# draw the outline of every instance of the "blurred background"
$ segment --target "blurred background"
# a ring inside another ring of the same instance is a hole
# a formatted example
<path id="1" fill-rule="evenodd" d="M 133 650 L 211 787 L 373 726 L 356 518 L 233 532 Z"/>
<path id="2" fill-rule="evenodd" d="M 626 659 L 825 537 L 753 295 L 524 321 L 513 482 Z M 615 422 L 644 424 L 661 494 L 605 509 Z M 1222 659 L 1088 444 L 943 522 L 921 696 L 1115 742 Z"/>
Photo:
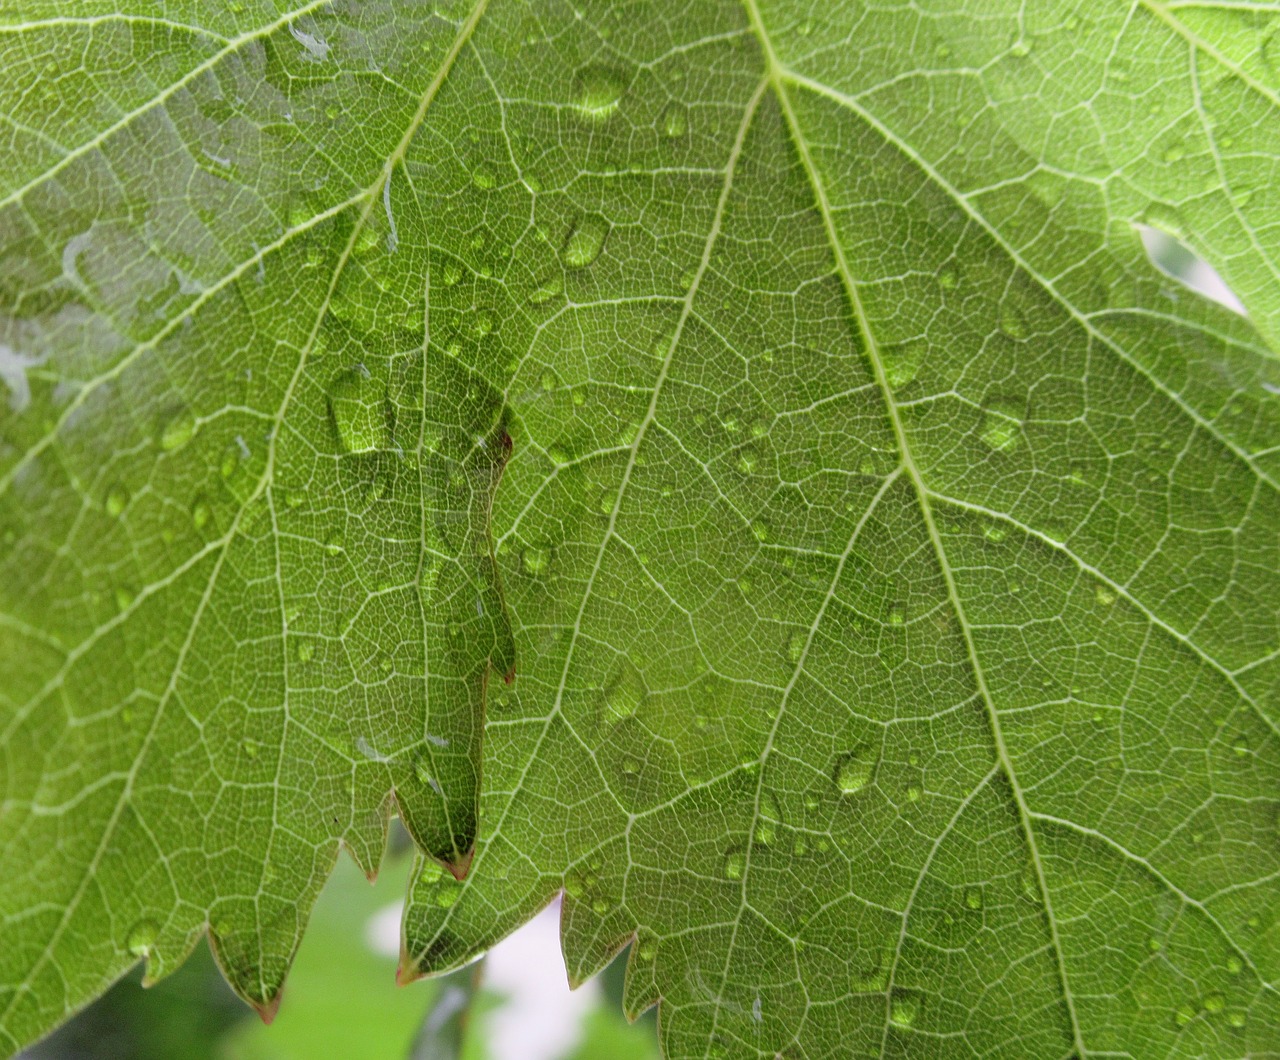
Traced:
<path id="1" fill-rule="evenodd" d="M 400 914 L 411 862 L 408 837 L 398 825 L 378 882 L 372 887 L 348 857 L 342 856 L 316 906 L 274 1023 L 268 1028 L 230 992 L 203 943 L 179 972 L 149 989 L 141 988 L 141 967 L 51 1037 L 21 1054 L 22 1060 L 308 1060 L 321 1056 L 356 1060 L 659 1060 L 654 1010 L 628 1025 L 621 1011 L 625 949 L 603 974 L 577 991 L 569 992 L 558 936 L 558 901 L 475 964 L 451 975 L 398 988 L 393 982 L 399 947 Z M 1215 271 L 1173 236 L 1141 225 L 1142 240 L 1154 264 L 1169 277 L 1241 314 L 1242 306 Z"/>
<path id="2" fill-rule="evenodd" d="M 278 1016 L 269 1028 L 227 988 L 203 941 L 178 973 L 145 990 L 140 967 L 51 1037 L 21 1054 L 23 1060 L 310 1060 L 338 1056 L 346 1060 L 659 1060 L 654 1011 L 629 1025 L 622 1014 L 621 997 L 627 950 L 593 981 L 571 993 L 560 953 L 558 901 L 490 952 L 484 960 L 443 978 L 422 980 L 400 989 L 395 983 L 401 910 L 412 858 L 407 837 L 397 823 L 391 848 L 375 885 L 343 854 L 321 896 L 287 983 Z"/>

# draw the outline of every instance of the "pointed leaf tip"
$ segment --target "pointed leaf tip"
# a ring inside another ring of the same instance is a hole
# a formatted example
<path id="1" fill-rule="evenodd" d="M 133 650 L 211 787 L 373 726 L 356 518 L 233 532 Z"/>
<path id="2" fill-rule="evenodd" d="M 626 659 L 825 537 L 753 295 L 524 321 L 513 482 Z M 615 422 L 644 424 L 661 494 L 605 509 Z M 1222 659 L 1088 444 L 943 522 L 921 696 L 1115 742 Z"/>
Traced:
<path id="1" fill-rule="evenodd" d="M 250 1002 L 265 1026 L 270 1026 L 274 1020 L 279 1010 L 282 997 L 282 991 L 277 991 L 271 998 L 264 1002 L 254 1001 Z"/>

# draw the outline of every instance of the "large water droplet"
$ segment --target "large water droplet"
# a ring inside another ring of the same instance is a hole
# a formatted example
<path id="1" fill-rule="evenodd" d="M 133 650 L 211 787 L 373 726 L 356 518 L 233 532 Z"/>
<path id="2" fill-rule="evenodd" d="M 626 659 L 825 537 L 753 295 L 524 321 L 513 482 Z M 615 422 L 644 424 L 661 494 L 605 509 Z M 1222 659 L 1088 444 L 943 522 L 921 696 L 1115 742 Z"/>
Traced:
<path id="1" fill-rule="evenodd" d="M 385 388 L 361 365 L 342 372 L 334 378 L 328 390 L 328 404 L 343 448 L 350 453 L 364 453 L 390 448 L 390 434 L 386 407 Z"/>
<path id="2" fill-rule="evenodd" d="M 864 789 L 872 781 L 879 758 L 879 752 L 870 744 L 863 744 L 854 750 L 842 756 L 837 760 L 833 773 L 833 780 L 838 790 L 844 795 L 853 795 Z"/>
<path id="3" fill-rule="evenodd" d="M 544 304 L 561 293 L 562 289 L 562 280 L 558 273 L 549 277 L 538 285 L 528 296 L 528 301 L 535 306 Z"/>
<path id="4" fill-rule="evenodd" d="M 562 259 L 568 268 L 582 268 L 591 264 L 598 256 L 603 246 L 608 229 L 607 222 L 598 215 L 586 215 L 578 221 L 567 238 L 562 251 Z"/>
<path id="5" fill-rule="evenodd" d="M 603 121 L 616 111 L 623 91 L 623 78 L 614 70 L 601 64 L 593 64 L 580 71 L 576 77 L 575 106 L 584 118 L 594 121 Z"/>
<path id="6" fill-rule="evenodd" d="M 133 926 L 127 937 L 127 946 L 130 953 L 136 957 L 145 957 L 149 954 L 159 933 L 159 925 L 152 919 L 142 919 Z"/>

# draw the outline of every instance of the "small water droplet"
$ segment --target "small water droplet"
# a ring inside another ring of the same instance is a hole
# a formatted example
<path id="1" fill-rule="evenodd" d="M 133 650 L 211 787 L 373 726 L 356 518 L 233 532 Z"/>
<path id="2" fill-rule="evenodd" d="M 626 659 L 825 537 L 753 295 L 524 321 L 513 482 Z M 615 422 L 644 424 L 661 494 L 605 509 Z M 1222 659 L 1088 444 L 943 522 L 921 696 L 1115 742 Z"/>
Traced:
<path id="1" fill-rule="evenodd" d="M 1246 1023 L 1246 1015 L 1242 1012 L 1236 1011 L 1229 1014 L 1228 1019 L 1229 1025 L 1234 1028 L 1243 1028 Z"/>
<path id="2" fill-rule="evenodd" d="M 1184 1003 L 1176 1011 L 1174 1017 L 1176 1025 L 1181 1027 L 1189 1024 L 1195 1019 L 1197 1012 L 1195 1007 L 1189 1003 Z"/>
<path id="3" fill-rule="evenodd" d="M 562 290 L 562 278 L 557 272 L 543 281 L 529 294 L 528 300 L 531 304 L 538 305 L 544 304 L 560 294 Z"/>
<path id="4" fill-rule="evenodd" d="M 949 263 L 941 268 L 937 275 L 938 283 L 945 290 L 953 290 L 958 285 L 959 279 L 959 271 L 956 265 Z"/>
<path id="5" fill-rule="evenodd" d="M 118 609 L 122 612 L 128 610 L 133 603 L 135 598 L 134 593 L 126 587 L 121 586 L 116 588 L 114 594 L 116 604 Z"/>
<path id="6" fill-rule="evenodd" d="M 149 955 L 159 933 L 159 925 L 152 919 L 143 919 L 136 923 L 129 932 L 127 939 L 127 946 L 130 953 L 136 957 L 144 957 Z"/>
<path id="7" fill-rule="evenodd" d="M 479 309 L 473 314 L 470 324 L 470 329 L 473 336 L 478 339 L 483 338 L 491 332 L 495 322 L 493 314 L 488 309 Z"/>
<path id="8" fill-rule="evenodd" d="M 758 452 L 753 446 L 746 446 L 738 454 L 737 466 L 740 471 L 745 474 L 750 474 L 754 473 L 758 466 L 760 461 L 760 457 Z"/>
<path id="9" fill-rule="evenodd" d="M 687 111 L 684 106 L 673 102 L 667 105 L 664 109 L 661 116 L 661 127 L 663 135 L 669 139 L 675 139 L 683 136 L 687 130 Z"/>
<path id="10" fill-rule="evenodd" d="M 525 572 L 534 577 L 539 577 L 546 571 L 550 561 L 550 555 L 546 549 L 531 547 L 524 550 L 521 557 L 522 567 Z"/>
<path id="11" fill-rule="evenodd" d="M 804 633 L 796 632 L 788 639 L 788 656 L 792 662 L 798 664 L 803 656 L 807 642 L 807 637 Z"/>
<path id="12" fill-rule="evenodd" d="M 472 181 L 475 186 L 484 190 L 490 189 L 495 186 L 496 179 L 493 170 L 483 164 L 475 168 L 472 173 Z"/>
<path id="13" fill-rule="evenodd" d="M 915 992 L 895 989 L 892 996 L 890 1006 L 890 1017 L 893 1024 L 900 1027 L 912 1027 L 919 1015 L 922 1005 L 920 997 Z"/>
<path id="14" fill-rule="evenodd" d="M 250 737 L 244 737 L 241 742 L 242 749 L 247 757 L 255 759 L 259 751 L 260 746 L 258 742 Z"/>
<path id="15" fill-rule="evenodd" d="M 1232 744 L 1232 749 L 1237 756 L 1247 756 L 1250 752 L 1250 743 L 1248 737 L 1242 734 L 1235 739 Z"/>
<path id="16" fill-rule="evenodd" d="M 603 694 L 603 712 L 605 723 L 611 724 L 634 715 L 641 705 L 646 695 L 646 691 L 643 679 L 636 668 L 629 660 L 623 659 L 606 685 Z"/>
<path id="17" fill-rule="evenodd" d="M 339 373 L 330 384 L 327 394 L 328 404 L 341 443 L 346 452 L 363 453 L 391 448 L 385 390 L 362 365 Z"/>
<path id="18" fill-rule="evenodd" d="M 844 795 L 852 795 L 864 789 L 872 781 L 879 758 L 879 753 L 873 745 L 866 743 L 838 758 L 832 774 L 837 789 Z"/>
<path id="19" fill-rule="evenodd" d="M 105 509 L 108 515 L 114 518 L 118 518 L 129 504 L 130 498 L 129 491 L 122 485 L 117 483 L 110 488 L 106 496 Z"/>
<path id="20" fill-rule="evenodd" d="M 1227 959 L 1226 968 L 1229 974 L 1236 975 L 1242 972 L 1243 964 L 1239 957 L 1232 955 Z"/>
<path id="21" fill-rule="evenodd" d="M 197 427 L 195 416 L 186 409 L 173 416 L 165 425 L 160 435 L 160 446 L 165 451 L 173 451 L 185 445 L 195 434 Z"/>
<path id="22" fill-rule="evenodd" d="M 885 369 L 885 377 L 891 389 L 898 390 L 908 385 L 913 381 L 924 358 L 925 346 L 924 342 L 910 342 L 898 344 L 884 348 L 882 352 Z"/>
<path id="23" fill-rule="evenodd" d="M 437 886 L 435 894 L 435 900 L 438 907 L 443 908 L 449 908 L 456 904 L 461 892 L 461 886 L 455 882 L 446 880 L 442 875 L 441 881 Z"/>
<path id="24" fill-rule="evenodd" d="M 775 795 L 765 790 L 760 796 L 756 827 L 754 834 L 755 841 L 764 846 L 770 846 L 778 836 L 778 826 L 782 819 L 780 810 Z"/>
<path id="25" fill-rule="evenodd" d="M 584 268 L 596 260 L 603 246 L 609 226 L 600 215 L 586 215 L 580 219 L 568 235 L 561 253 L 562 258 L 566 266 L 573 269 Z"/>
<path id="26" fill-rule="evenodd" d="M 623 92 L 623 80 L 615 70 L 600 64 L 593 64 L 580 71 L 576 77 L 575 106 L 583 117 L 592 121 L 604 121 L 617 110 Z"/>
<path id="27" fill-rule="evenodd" d="M 981 439 L 991 450 L 1008 453 L 1016 450 L 1020 444 L 1022 424 L 1021 419 L 1006 409 L 999 407 L 991 407 L 986 410 L 981 431 Z"/>
<path id="28" fill-rule="evenodd" d="M 745 867 L 745 856 L 743 851 L 735 849 L 728 852 L 725 857 L 723 864 L 723 873 L 726 878 L 732 880 L 738 880 L 742 878 Z"/>
<path id="29" fill-rule="evenodd" d="M 1205 997 L 1203 1004 L 1204 1010 L 1212 1014 L 1220 1013 L 1225 1008 L 1225 1000 L 1221 994 L 1214 993 Z"/>
<path id="30" fill-rule="evenodd" d="M 191 509 L 191 516 L 193 524 L 196 530 L 203 530 L 209 523 L 212 517 L 212 511 L 210 505 L 203 495 L 198 495 L 193 502 Z"/>
<path id="31" fill-rule="evenodd" d="M 331 556 L 335 556 L 340 555 L 345 552 L 345 545 L 343 537 L 341 533 L 335 531 L 327 536 L 323 544 L 323 548 L 326 553 Z"/>
<path id="32" fill-rule="evenodd" d="M 636 950 L 638 958 L 642 961 L 650 962 L 655 959 L 657 951 L 657 940 L 651 936 L 643 933 L 638 940 Z"/>
<path id="33" fill-rule="evenodd" d="M 971 910 L 977 911 L 983 908 L 984 901 L 982 888 L 978 886 L 973 886 L 965 889 L 964 900 L 965 906 Z"/>
<path id="34" fill-rule="evenodd" d="M 1098 585 L 1095 590 L 1095 598 L 1098 604 L 1105 606 L 1109 606 L 1114 604 L 1116 597 L 1115 593 L 1109 587 L 1102 585 Z"/>

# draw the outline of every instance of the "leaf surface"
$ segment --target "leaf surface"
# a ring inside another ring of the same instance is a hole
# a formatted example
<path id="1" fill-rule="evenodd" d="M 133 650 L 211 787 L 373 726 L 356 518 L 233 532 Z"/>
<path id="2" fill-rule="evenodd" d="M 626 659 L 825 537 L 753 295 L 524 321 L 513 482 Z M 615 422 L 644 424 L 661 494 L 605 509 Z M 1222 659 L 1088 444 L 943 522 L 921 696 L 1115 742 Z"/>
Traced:
<path id="1" fill-rule="evenodd" d="M 633 935 L 627 1009 L 657 1002 L 668 1055 L 1263 1055 L 1280 1049 L 1280 497 L 1280 249 L 1276 15 L 1265 5 L 858 4 L 530 5 L 484 4 L 171 5 L 18 4 L 0 18 L 7 166 L 0 179 L 0 526 L 0 1039 L 10 1050 L 46 1031 L 145 955 L 152 978 L 173 970 L 206 929 L 232 985 L 268 1015 L 339 844 L 375 871 L 392 798 L 426 852 L 411 885 L 401 977 L 461 964 L 565 890 L 564 945 L 571 979 L 591 976 Z M 1147 262 L 1137 225 L 1178 234 L 1216 265 L 1247 307 L 1247 320 L 1174 285 Z"/>

